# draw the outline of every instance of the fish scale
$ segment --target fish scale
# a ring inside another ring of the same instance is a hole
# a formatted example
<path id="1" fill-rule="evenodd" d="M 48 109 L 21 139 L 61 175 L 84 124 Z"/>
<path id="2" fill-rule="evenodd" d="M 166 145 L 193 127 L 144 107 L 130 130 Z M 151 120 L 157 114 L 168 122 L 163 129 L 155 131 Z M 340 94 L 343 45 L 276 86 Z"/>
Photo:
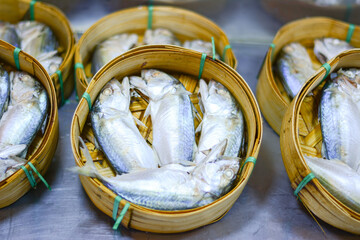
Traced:
<path id="1" fill-rule="evenodd" d="M 7 105 L 10 92 L 10 84 L 9 75 L 7 71 L 0 65 L 0 120 L 5 110 Z"/>

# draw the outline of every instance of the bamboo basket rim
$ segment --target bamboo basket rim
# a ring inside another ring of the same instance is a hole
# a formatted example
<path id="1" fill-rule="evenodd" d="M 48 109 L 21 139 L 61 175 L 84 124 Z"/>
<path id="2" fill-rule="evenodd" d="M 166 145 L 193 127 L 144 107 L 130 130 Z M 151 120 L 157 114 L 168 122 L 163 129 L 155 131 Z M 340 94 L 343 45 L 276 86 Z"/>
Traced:
<path id="1" fill-rule="evenodd" d="M 50 92 L 46 91 L 49 99 L 49 109 L 48 120 L 46 128 L 42 138 L 41 142 L 34 153 L 32 154 L 24 165 L 30 162 L 35 166 L 36 166 L 37 159 L 46 146 L 50 139 L 50 135 L 49 133 L 55 127 L 56 123 L 56 119 L 58 115 L 57 108 L 56 92 L 51 79 L 49 75 L 42 65 L 33 57 L 25 52 L 21 51 L 19 54 L 19 58 L 30 59 L 32 62 L 32 66 L 36 65 L 45 77 L 49 84 Z M 8 177 L 0 181 L 0 183 L 7 182 L 4 184 L 0 185 L 0 189 L 4 188 L 14 180 L 19 177 L 22 173 L 21 169 L 19 169 Z M 0 40 L 0 48 L 8 48 L 13 50 L 16 48 L 4 41 Z M 6 62 L 2 60 L 0 56 L 2 62 L 15 68 L 13 63 Z M 41 81 L 31 74 L 29 73 L 32 76 L 43 85 L 42 81 Z M 19 72 L 20 71 L 25 71 L 20 68 Z"/>
<path id="2" fill-rule="evenodd" d="M 297 96 L 292 100 L 291 106 L 292 116 L 300 116 L 299 115 L 301 106 L 304 100 L 308 93 L 314 89 L 319 85 L 326 74 L 326 70 L 324 68 L 320 68 L 313 77 L 308 80 L 302 88 Z M 329 201 L 341 211 L 360 223 L 360 213 L 350 208 L 340 201 L 334 196 L 321 184 L 317 178 L 313 178 L 312 181 L 318 190 L 324 194 Z M 299 117 L 293 117 L 291 120 L 291 125 L 296 127 L 291 127 L 292 136 L 294 137 L 295 143 L 294 145 L 299 157 L 303 169 L 295 168 L 299 176 L 303 178 L 311 172 L 305 160 L 303 152 L 300 146 L 299 134 L 296 132 L 299 128 Z M 343 52 L 328 62 L 331 67 L 329 74 L 333 72 L 343 57 L 352 54 L 356 54 L 360 56 L 360 49 L 352 49 Z M 306 184 L 303 189 L 307 188 Z"/>
<path id="3" fill-rule="evenodd" d="M 136 209 L 140 211 L 151 212 L 151 214 L 172 217 L 176 214 L 176 217 L 196 214 L 200 212 L 206 211 L 209 207 L 220 204 L 222 202 L 227 200 L 229 196 L 246 183 L 249 178 L 254 167 L 254 164 L 246 164 L 242 172 L 238 174 L 239 178 L 238 182 L 227 194 L 207 205 L 200 207 L 191 209 L 171 211 L 157 210 L 144 207 L 131 203 L 130 209 Z M 93 78 L 86 90 L 86 92 L 90 95 L 99 78 L 103 75 L 106 70 L 112 66 L 115 65 L 123 59 L 128 59 L 132 57 L 136 57 L 141 51 L 148 50 L 168 52 L 171 51 L 180 54 L 196 55 L 200 59 L 202 54 L 198 52 L 180 47 L 171 45 L 147 45 L 135 48 L 115 58 L 98 71 Z M 207 57 L 205 63 L 215 62 L 224 69 L 228 70 L 228 73 L 232 75 L 239 76 L 242 81 L 236 81 L 245 91 L 248 98 L 251 103 L 253 112 L 257 122 L 255 123 L 256 128 L 253 147 L 251 150 L 248 149 L 246 157 L 253 156 L 257 157 L 261 143 L 263 131 L 262 130 L 262 120 L 257 102 L 250 88 L 242 77 L 232 68 L 221 61 Z M 89 114 L 88 102 L 83 98 L 81 98 L 74 114 L 71 126 L 71 132 L 70 136 L 72 149 L 76 164 L 80 167 L 85 164 L 81 161 L 80 152 L 74 141 L 78 141 L 77 139 L 73 139 L 75 132 L 74 130 L 79 121 L 77 113 L 85 104 L 87 113 Z M 91 183 L 94 185 L 100 186 L 103 191 L 114 198 L 117 196 L 114 192 L 109 189 L 96 178 L 85 177 L 90 179 Z M 120 201 L 122 205 L 128 201 L 124 199 Z M 96 100 L 96 97 L 91 97 L 92 102 Z M 79 130 L 81 135 L 82 130 L 80 128 Z"/>
<path id="4" fill-rule="evenodd" d="M 277 32 L 272 41 L 275 45 L 276 47 L 276 41 L 283 33 L 287 31 L 287 29 L 296 28 L 296 25 L 301 22 L 301 23 L 305 21 L 310 25 L 314 23 L 315 21 L 319 22 L 320 21 L 328 21 L 330 25 L 331 24 L 335 22 L 337 22 L 345 26 L 349 26 L 349 23 L 339 20 L 328 17 L 311 17 L 307 18 L 304 18 L 292 21 L 282 26 Z M 271 47 L 269 47 L 268 51 L 265 58 L 265 63 L 263 67 L 265 67 L 266 75 L 268 81 L 272 87 L 275 91 L 274 91 L 276 95 L 284 106 L 288 106 L 290 105 L 286 102 L 281 94 L 279 89 L 275 81 L 274 74 L 273 65 L 275 62 L 274 60 L 276 60 L 276 56 L 274 56 L 274 59 L 272 60 L 272 57 L 274 49 Z M 310 79 L 314 77 L 316 73 L 314 73 Z"/>
<path id="5" fill-rule="evenodd" d="M 74 53 L 75 62 L 82 63 L 84 58 L 81 54 L 81 47 L 85 44 L 83 43 L 92 33 L 96 29 L 97 25 L 105 23 L 111 19 L 116 17 L 122 14 L 132 13 L 134 14 L 139 11 L 148 9 L 148 6 L 142 4 L 141 6 L 123 9 L 112 13 L 105 16 L 100 19 L 91 26 L 85 32 L 81 37 L 77 43 L 75 47 L 75 55 Z M 180 7 L 169 6 L 155 5 L 153 8 L 153 15 L 157 11 L 170 12 L 177 11 L 184 15 L 195 17 L 199 19 L 207 25 L 216 28 L 219 32 L 219 38 L 225 39 L 226 44 L 231 45 L 225 33 L 216 23 L 211 20 L 200 14 L 190 10 L 184 9 Z M 232 66 L 235 70 L 238 63 L 234 53 L 230 48 L 229 54 L 233 62 Z M 89 84 L 88 82 L 79 81 L 79 82 L 85 90 Z M 143 46 L 137 46 L 129 50 L 131 50 Z M 86 76 L 85 71 L 83 76 Z M 146 29 L 146 26 L 143 27 Z"/>

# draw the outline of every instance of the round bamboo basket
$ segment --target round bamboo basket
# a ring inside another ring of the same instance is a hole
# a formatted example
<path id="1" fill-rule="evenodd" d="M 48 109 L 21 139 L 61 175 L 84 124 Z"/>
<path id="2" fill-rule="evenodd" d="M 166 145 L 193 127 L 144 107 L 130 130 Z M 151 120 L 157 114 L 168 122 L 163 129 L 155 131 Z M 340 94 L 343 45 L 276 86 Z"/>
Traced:
<path id="1" fill-rule="evenodd" d="M 39 62 L 29 55 L 23 52 L 20 52 L 19 57 L 20 67 L 21 71 L 25 71 L 33 76 L 40 82 L 47 91 L 49 99 L 49 109 L 48 122 L 44 134 L 38 134 L 30 145 L 26 158 L 30 162 L 31 162 L 41 175 L 44 175 L 49 167 L 57 146 L 59 132 L 58 123 L 58 114 L 55 90 L 51 80 L 45 69 L 41 66 Z M 0 182 L 0 208 L 8 206 L 17 200 L 30 190 L 31 186 L 29 181 L 24 171 L 20 169 L 7 178 Z M 14 51 L 15 47 L 5 42 L 0 40 L 0 62 L 12 67 L 15 68 L 14 55 Z M 25 167 L 29 170 L 32 170 L 26 163 Z M 34 174 L 37 182 L 41 180 Z"/>
<path id="2" fill-rule="evenodd" d="M 298 42 L 307 48 L 312 61 L 314 69 L 319 69 L 322 65 L 316 58 L 312 50 L 314 45 L 313 41 L 317 38 L 330 37 L 346 40 L 349 28 L 349 24 L 328 18 L 320 17 L 314 17 L 295 21 L 285 25 L 278 31 L 273 40 L 273 44 L 275 44 L 275 48 L 270 47 L 265 57 L 264 63 L 260 71 L 256 92 L 256 96 L 262 113 L 269 124 L 277 134 L 280 134 L 281 123 L 286 110 L 290 103 L 291 99 L 287 94 L 278 76 L 273 71 L 273 66 L 276 62 L 278 56 L 284 46 L 292 42 Z M 356 26 L 351 39 L 350 44 L 355 47 L 360 47 L 360 28 Z"/>
<path id="3" fill-rule="evenodd" d="M 321 157 L 322 139 L 321 127 L 318 118 L 318 108 L 321 95 L 321 91 L 325 83 L 321 81 L 324 77 L 326 72 L 323 67 L 317 72 L 315 76 L 308 81 L 294 99 L 287 110 L 282 125 L 280 139 L 282 156 L 285 167 L 291 183 L 292 188 L 296 189 L 300 182 L 311 172 L 306 163 L 303 154 L 312 156 Z M 355 234 L 360 234 L 360 212 L 356 212 L 345 205 L 337 199 L 324 188 L 317 179 L 313 179 L 300 191 L 299 196 L 303 204 L 318 217 L 324 221 L 336 227 Z M 341 68 L 350 67 L 360 68 L 360 50 L 350 50 L 342 53 L 328 62 L 331 67 L 331 72 L 335 72 Z M 314 95 L 308 95 L 311 91 Z"/>
<path id="4" fill-rule="evenodd" d="M 49 4 L 37 2 L 34 6 L 34 20 L 41 22 L 50 27 L 56 36 L 60 46 L 58 49 L 63 60 L 63 61 L 59 68 L 62 74 L 63 84 L 63 91 L 64 99 L 68 98 L 71 94 L 74 88 L 73 73 L 73 61 L 75 40 L 68 20 L 64 14 L 57 8 Z M 12 20 L 14 17 L 14 11 L 8 11 L 6 6 L 1 5 L 5 3 L 0 2 L 0 20 L 2 21 L 17 22 L 24 19 L 30 19 L 26 16 L 29 15 L 30 4 L 31 0 L 18 0 L 18 12 L 16 20 Z M 61 105 L 61 87 L 58 74 L 53 74 L 51 77 L 55 87 L 58 105 Z"/>
<path id="5" fill-rule="evenodd" d="M 120 79 L 129 75 L 139 75 L 143 68 L 156 68 L 167 72 L 178 78 L 183 83 L 187 90 L 194 93 L 190 98 L 200 113 L 197 96 L 198 88 L 198 78 L 201 53 L 179 47 L 167 45 L 154 45 L 136 48 L 113 60 L 100 70 L 95 76 L 86 91 L 91 97 L 93 103 L 103 86 L 114 77 Z M 226 214 L 242 192 L 249 178 L 254 167 L 253 163 L 246 165 L 236 181 L 232 190 L 221 198 L 208 205 L 194 209 L 177 211 L 164 211 L 154 210 L 130 203 L 131 205 L 122 222 L 123 226 L 149 232 L 168 233 L 183 232 L 203 226 L 219 220 Z M 247 84 L 235 70 L 218 60 L 213 60 L 207 56 L 205 63 L 202 77 L 207 80 L 213 79 L 220 82 L 229 89 L 239 103 L 243 111 L 247 130 L 246 140 L 247 144 L 247 151 L 241 156 L 245 159 L 250 156 L 257 157 L 262 137 L 262 122 L 258 106 L 253 94 Z M 99 162 L 97 161 L 105 159 L 104 155 L 94 147 L 92 130 L 88 123 L 89 106 L 86 100 L 82 97 L 75 112 L 71 127 L 71 145 L 77 166 L 83 166 L 85 159 L 79 149 L 79 136 L 88 141 L 87 145 L 97 167 L 101 169 L 101 173 L 111 176 L 112 172 L 106 161 Z M 97 179 L 80 176 L 83 187 L 94 204 L 107 215 L 112 216 L 115 194 L 107 188 Z M 147 103 L 139 98 L 131 104 L 130 108 L 134 116 L 143 121 Z M 140 127 L 140 132 L 148 142 L 152 143 L 151 122 L 146 122 L 148 129 Z M 123 208 L 127 201 L 123 199 L 119 205 Z M 200 123 L 196 119 L 194 127 Z"/>
<path id="6" fill-rule="evenodd" d="M 148 26 L 149 11 L 147 6 L 140 6 L 119 11 L 106 16 L 98 21 L 85 32 L 80 39 L 76 47 L 75 54 L 75 63 L 80 63 L 84 66 L 84 70 L 80 68 L 76 68 L 76 89 L 79 97 L 82 95 L 88 85 L 88 81 L 92 76 L 90 69 L 93 50 L 101 42 L 116 34 L 125 33 L 135 33 L 139 35 L 139 42 L 142 42 L 143 36 Z M 166 28 L 173 32 L 180 41 L 199 39 L 205 40 L 211 42 L 211 37 L 214 37 L 216 50 L 222 57 L 225 46 L 230 45 L 227 37 L 221 28 L 208 19 L 194 12 L 174 7 L 154 6 L 152 16 L 152 28 Z M 232 49 L 227 49 L 224 61 L 232 67 L 236 68 L 237 62 Z"/>

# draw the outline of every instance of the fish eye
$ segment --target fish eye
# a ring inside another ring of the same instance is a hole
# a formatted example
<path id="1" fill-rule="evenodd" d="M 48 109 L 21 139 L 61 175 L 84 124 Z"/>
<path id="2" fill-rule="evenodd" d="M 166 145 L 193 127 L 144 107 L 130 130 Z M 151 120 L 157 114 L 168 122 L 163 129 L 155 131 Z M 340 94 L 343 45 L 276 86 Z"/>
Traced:
<path id="1" fill-rule="evenodd" d="M 228 179 L 232 179 L 234 176 L 235 175 L 233 170 L 229 169 L 226 169 L 224 172 L 224 176 Z"/>
<path id="2" fill-rule="evenodd" d="M 105 90 L 104 88 L 103 94 L 107 96 L 111 95 L 113 92 L 111 88 L 106 88 Z"/>

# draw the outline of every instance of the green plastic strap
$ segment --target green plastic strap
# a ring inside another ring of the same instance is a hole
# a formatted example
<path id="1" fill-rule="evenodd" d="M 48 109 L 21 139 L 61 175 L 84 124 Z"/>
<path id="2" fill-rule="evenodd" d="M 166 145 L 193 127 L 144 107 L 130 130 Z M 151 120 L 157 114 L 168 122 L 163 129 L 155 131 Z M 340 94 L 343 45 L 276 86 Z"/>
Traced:
<path id="1" fill-rule="evenodd" d="M 200 80 L 202 76 L 203 70 L 205 64 L 206 56 L 208 56 L 204 53 L 202 53 L 201 61 L 200 63 L 199 74 L 198 79 Z"/>
<path id="2" fill-rule="evenodd" d="M 36 0 L 32 0 L 30 3 L 30 19 L 31 21 L 35 20 L 35 13 L 34 6 L 36 2 Z"/>
<path id="3" fill-rule="evenodd" d="M 298 193 L 313 179 L 315 178 L 315 175 L 313 173 L 309 173 L 300 183 L 294 192 L 294 195 L 298 197 Z"/>
<path id="4" fill-rule="evenodd" d="M 322 67 L 324 67 L 326 71 L 326 73 L 321 82 L 322 82 L 326 79 L 330 72 L 331 68 L 331 66 L 327 63 L 323 64 Z"/>
<path id="5" fill-rule="evenodd" d="M 254 157 L 248 157 L 242 166 L 240 171 L 241 173 L 244 167 L 247 163 L 252 162 L 255 166 L 256 162 L 256 158 Z"/>
<path id="6" fill-rule="evenodd" d="M 26 167 L 22 166 L 19 166 L 22 168 L 25 173 L 29 181 L 32 188 L 36 188 L 36 182 L 34 177 L 32 173 L 32 172 L 27 170 Z"/>
<path id="7" fill-rule="evenodd" d="M 152 29 L 153 17 L 153 6 L 151 1 L 150 4 L 148 7 L 148 27 L 146 28 L 151 29 Z"/>
<path id="8" fill-rule="evenodd" d="M 48 189 L 51 190 L 51 188 L 49 184 L 47 182 L 43 177 L 37 170 L 30 161 L 28 164 L 38 176 Z"/>
<path id="9" fill-rule="evenodd" d="M 88 104 L 89 110 L 93 109 L 92 108 L 91 98 L 89 94 L 86 92 L 85 91 L 82 97 L 85 98 Z"/>
<path id="10" fill-rule="evenodd" d="M 113 218 L 115 222 L 116 220 L 117 214 L 120 202 L 122 199 L 120 196 L 116 196 L 114 201 L 113 210 Z"/>
<path id="11" fill-rule="evenodd" d="M 21 50 L 20 48 L 15 48 L 14 51 L 14 59 L 17 70 L 20 70 L 20 67 L 19 54 Z"/>
<path id="12" fill-rule="evenodd" d="M 271 43 L 270 46 L 272 49 L 271 57 L 271 61 L 273 61 L 273 57 L 276 45 L 273 43 Z"/>
<path id="13" fill-rule="evenodd" d="M 129 208 L 130 207 L 130 203 L 126 203 L 120 214 L 115 223 L 113 227 L 113 230 L 117 230 L 121 222 Z"/>
<path id="14" fill-rule="evenodd" d="M 76 75 L 76 70 L 80 68 L 81 69 L 85 72 L 85 71 L 84 67 L 82 63 L 76 63 L 74 67 L 75 68 L 74 75 L 74 83 L 76 98 L 77 102 L 79 99 L 77 91 Z"/>
<path id="15" fill-rule="evenodd" d="M 226 54 L 228 49 L 231 49 L 231 45 L 226 45 L 224 48 L 222 57 L 222 61 L 226 60 L 225 59 Z"/>
<path id="16" fill-rule="evenodd" d="M 355 26 L 354 24 L 349 24 L 349 27 L 346 39 L 346 43 L 347 42 L 349 43 L 351 40 L 352 36 L 354 32 Z"/>
<path id="17" fill-rule="evenodd" d="M 60 86 L 61 104 L 60 102 L 61 107 L 63 104 L 64 106 L 65 101 L 64 94 L 63 79 L 62 72 L 59 70 L 58 69 L 55 73 L 58 75 Z"/>
<path id="18" fill-rule="evenodd" d="M 215 42 L 214 37 L 211 37 L 212 42 L 212 46 L 213 60 L 217 59 L 216 58 L 216 57 Z"/>

